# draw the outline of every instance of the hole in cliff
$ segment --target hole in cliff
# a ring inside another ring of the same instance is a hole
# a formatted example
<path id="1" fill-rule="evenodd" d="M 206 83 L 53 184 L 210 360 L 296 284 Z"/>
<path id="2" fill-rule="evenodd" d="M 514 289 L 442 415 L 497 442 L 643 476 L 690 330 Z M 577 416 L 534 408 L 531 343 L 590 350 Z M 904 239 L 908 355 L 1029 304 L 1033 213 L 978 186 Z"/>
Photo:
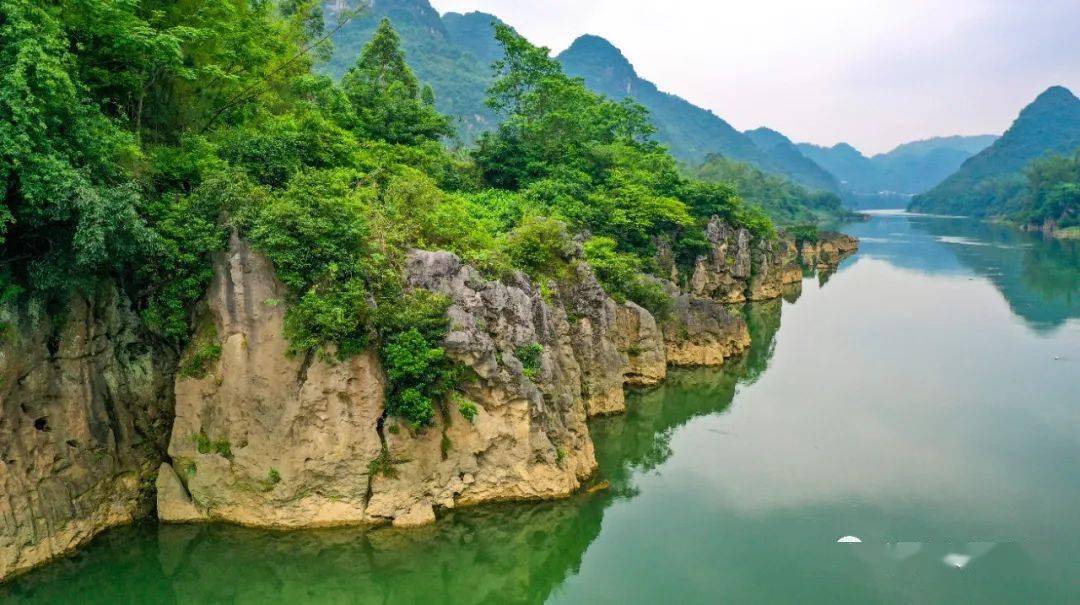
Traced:
<path id="1" fill-rule="evenodd" d="M 61 338 L 59 331 L 54 331 L 47 340 L 46 344 L 50 357 L 56 357 L 60 350 Z"/>
<path id="2" fill-rule="evenodd" d="M 34 426 L 36 430 L 43 432 L 47 432 L 52 429 L 48 426 L 48 422 L 46 417 L 40 417 L 34 421 Z"/>

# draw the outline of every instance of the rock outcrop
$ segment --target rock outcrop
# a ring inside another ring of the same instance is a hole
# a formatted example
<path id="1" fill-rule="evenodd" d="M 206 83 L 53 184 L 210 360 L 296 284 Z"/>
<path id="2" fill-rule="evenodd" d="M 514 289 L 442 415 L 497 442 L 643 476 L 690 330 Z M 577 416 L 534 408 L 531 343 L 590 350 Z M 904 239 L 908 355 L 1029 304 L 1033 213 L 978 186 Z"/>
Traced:
<path id="1" fill-rule="evenodd" d="M 677 366 L 720 366 L 725 360 L 750 346 L 750 336 L 745 322 L 741 316 L 735 316 L 721 305 L 713 301 L 695 298 L 688 295 L 680 295 L 674 299 L 668 316 L 663 325 L 665 338 L 667 363 Z"/>
<path id="2" fill-rule="evenodd" d="M 858 240 L 848 235 L 832 232 L 821 232 L 815 240 L 796 241 L 790 234 L 782 232 L 774 239 L 755 238 L 746 228 L 736 228 L 715 216 L 707 225 L 706 238 L 709 243 L 709 252 L 697 258 L 688 281 L 680 290 L 697 298 L 728 304 L 749 301 L 763 301 L 781 297 L 798 288 L 806 271 L 834 271 L 842 260 L 857 250 Z M 674 283 L 681 283 L 679 272 L 674 265 L 673 256 L 668 248 L 658 245 L 657 264 L 665 271 L 671 271 Z"/>
<path id="3" fill-rule="evenodd" d="M 126 298 L 107 285 L 92 297 L 74 296 L 61 320 L 32 319 L 39 314 L 6 310 L 2 319 L 6 327 L 0 347 L 0 579 L 70 551 L 106 528 L 144 516 L 152 510 L 154 474 L 164 454 L 172 417 L 171 382 L 175 356 L 150 344 Z"/>
<path id="4" fill-rule="evenodd" d="M 800 257 L 803 264 L 808 267 L 812 267 L 822 270 L 834 270 L 841 261 L 857 251 L 858 247 L 858 239 L 845 234 L 834 232 L 822 232 L 816 242 L 803 242 L 800 251 Z"/>
<path id="5" fill-rule="evenodd" d="M 462 394 L 478 411 L 470 421 L 452 404 L 432 425 L 418 432 L 384 412 L 384 379 L 375 354 L 364 354 L 345 362 L 333 362 L 318 354 L 291 358 L 282 330 L 284 290 L 266 259 L 235 237 L 229 252 L 215 259 L 215 277 L 204 308 L 221 352 L 200 377 L 179 376 L 176 385 L 176 421 L 168 450 L 173 462 L 161 465 L 158 481 L 159 517 L 168 521 L 215 519 L 256 526 L 291 527 L 391 522 L 402 527 L 433 522 L 436 510 L 491 501 L 558 498 L 576 491 L 597 467 L 587 417 L 624 411 L 626 385 L 652 385 L 663 379 L 673 351 L 676 363 L 716 364 L 748 345 L 745 322 L 716 303 L 679 297 L 663 330 L 649 312 L 632 303 L 619 304 L 608 297 L 585 263 L 578 264 L 574 277 L 555 284 L 547 297 L 521 273 L 501 281 L 489 280 L 451 253 L 414 251 L 407 260 L 407 286 L 447 295 L 451 329 L 443 344 L 450 356 L 468 366 L 474 378 L 462 387 Z M 539 345 L 539 367 L 525 368 L 518 352 Z"/>
<path id="6" fill-rule="evenodd" d="M 365 504 L 370 476 L 369 464 L 382 452 L 377 426 L 383 412 L 383 376 L 375 355 L 367 353 L 338 364 L 319 355 L 291 356 L 283 332 L 285 291 L 267 260 L 234 236 L 230 251 L 214 258 L 215 276 L 201 312 L 210 318 L 221 352 L 198 377 L 178 375 L 175 386 L 176 416 L 168 451 L 173 464 L 161 466 L 158 486 L 173 488 L 158 491 L 159 518 L 170 521 L 188 521 L 196 510 L 202 518 L 266 527 L 322 526 L 366 522 Z M 175 489 L 174 477 L 183 489 Z"/>
<path id="7" fill-rule="evenodd" d="M 697 259 L 688 286 L 688 293 L 698 298 L 708 299 L 723 303 L 738 303 L 747 300 L 747 283 L 751 276 L 753 260 L 751 246 L 753 239 L 750 232 L 745 228 L 735 228 L 726 222 L 714 217 L 706 227 L 706 238 L 709 243 L 709 253 Z"/>
<path id="8" fill-rule="evenodd" d="M 653 315 L 643 308 L 632 302 L 628 302 L 617 309 L 618 327 L 616 331 L 619 349 L 626 357 L 623 375 L 627 386 L 643 387 L 654 386 L 664 380 L 667 374 L 667 363 L 666 344 L 663 333 Z"/>

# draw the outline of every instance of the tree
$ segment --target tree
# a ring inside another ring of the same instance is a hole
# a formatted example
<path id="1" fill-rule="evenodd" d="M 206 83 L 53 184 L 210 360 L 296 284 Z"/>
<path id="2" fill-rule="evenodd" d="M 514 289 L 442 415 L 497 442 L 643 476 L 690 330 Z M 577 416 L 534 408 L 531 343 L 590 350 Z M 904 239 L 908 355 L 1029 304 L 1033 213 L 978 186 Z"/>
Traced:
<path id="1" fill-rule="evenodd" d="M 449 118 L 438 113 L 434 106 L 434 95 L 428 87 L 422 88 L 406 61 L 398 35 L 388 20 L 384 19 L 379 25 L 372 39 L 364 48 L 356 63 L 342 78 L 341 87 L 352 104 L 356 120 L 356 128 L 364 137 L 396 144 L 414 144 L 427 140 L 434 140 L 452 134 Z"/>

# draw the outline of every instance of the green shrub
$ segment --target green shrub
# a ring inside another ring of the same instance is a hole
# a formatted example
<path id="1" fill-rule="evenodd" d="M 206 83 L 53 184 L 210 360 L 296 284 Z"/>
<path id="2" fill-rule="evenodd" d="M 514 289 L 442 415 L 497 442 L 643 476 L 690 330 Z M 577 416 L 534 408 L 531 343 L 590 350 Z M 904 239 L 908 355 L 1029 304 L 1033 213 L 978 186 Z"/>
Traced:
<path id="1" fill-rule="evenodd" d="M 506 235 L 506 250 L 514 266 L 540 281 L 565 276 L 572 256 L 572 243 L 565 223 L 552 217 L 528 216 L 520 224 Z"/>
<path id="2" fill-rule="evenodd" d="M 531 344 L 519 347 L 515 350 L 515 357 L 522 363 L 524 375 L 531 380 L 537 376 L 541 366 L 541 358 L 544 348 L 540 343 L 532 343 Z"/>
<path id="3" fill-rule="evenodd" d="M 195 442 L 197 451 L 201 454 L 207 454 L 216 453 L 231 461 L 233 458 L 230 442 L 226 439 L 213 441 L 205 433 L 201 431 L 193 436 L 193 441 Z"/>
<path id="4" fill-rule="evenodd" d="M 813 224 L 802 224 L 785 228 L 785 231 L 799 244 L 806 242 L 814 243 L 818 242 L 820 235 L 817 225 Z"/>
<path id="5" fill-rule="evenodd" d="M 387 413 L 403 418 L 415 428 L 431 424 L 436 411 L 459 386 L 465 375 L 465 366 L 449 358 L 440 343 L 449 330 L 449 321 L 445 314 L 450 302 L 446 297 L 423 290 L 417 290 L 403 295 L 393 302 L 381 306 L 376 314 L 376 324 L 381 339 L 380 358 L 390 383 L 387 400 Z"/>
<path id="6" fill-rule="evenodd" d="M 456 401 L 459 413 L 468 421 L 472 423 L 478 414 L 478 407 L 476 403 L 462 396 L 455 394 L 454 400 Z"/>
<path id="7" fill-rule="evenodd" d="M 199 344 L 187 357 L 180 366 L 180 375 L 187 378 L 204 378 L 210 366 L 219 359 L 222 352 L 222 346 L 215 342 Z"/>
<path id="8" fill-rule="evenodd" d="M 384 447 L 378 456 L 369 463 L 368 469 L 369 475 L 373 477 L 379 475 L 392 479 L 397 478 L 397 472 L 395 468 L 388 449 Z"/>
<path id="9" fill-rule="evenodd" d="M 587 261 L 608 293 L 618 302 L 630 300 L 649 310 L 656 318 L 664 318 L 671 303 L 670 297 L 658 281 L 647 277 L 642 272 L 642 262 L 634 255 L 618 251 L 616 240 L 606 237 L 593 237 L 585 243 L 584 250 Z"/>
<path id="10" fill-rule="evenodd" d="M 200 379 L 204 377 L 214 363 L 221 357 L 222 347 L 218 341 L 218 337 L 215 325 L 209 316 L 203 315 L 197 320 L 198 328 L 188 347 L 187 351 L 181 360 L 179 370 L 180 376 L 187 378 L 195 378 Z"/>

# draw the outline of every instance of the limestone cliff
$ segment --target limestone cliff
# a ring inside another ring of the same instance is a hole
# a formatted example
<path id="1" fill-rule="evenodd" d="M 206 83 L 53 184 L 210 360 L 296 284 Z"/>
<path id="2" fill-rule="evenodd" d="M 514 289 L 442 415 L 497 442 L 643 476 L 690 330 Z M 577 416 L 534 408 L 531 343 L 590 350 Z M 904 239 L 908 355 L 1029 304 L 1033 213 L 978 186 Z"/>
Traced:
<path id="1" fill-rule="evenodd" d="M 175 355 L 150 344 L 126 298 L 111 287 L 103 287 L 93 297 L 74 296 L 61 320 L 33 319 L 44 313 L 5 311 L 3 321 L 7 325 L 0 348 L 0 579 L 69 551 L 110 526 L 129 522 L 151 511 L 153 499 L 153 475 L 164 454 L 172 416 L 172 371 Z"/>
<path id="2" fill-rule="evenodd" d="M 844 258 L 857 251 L 858 240 L 850 236 L 833 232 L 823 232 L 813 241 L 796 241 L 791 235 L 781 232 L 776 239 L 755 238 L 746 228 L 736 228 L 715 216 L 707 225 L 706 236 L 709 246 L 708 253 L 698 258 L 682 291 L 695 297 L 723 303 L 769 300 L 783 296 L 790 285 L 800 286 L 804 271 L 833 271 Z M 661 246 L 657 258 L 658 265 L 673 274 L 673 281 L 680 283 L 681 277 L 669 251 Z"/>
<path id="3" fill-rule="evenodd" d="M 578 263 L 573 277 L 542 290 L 521 274 L 499 281 L 487 279 L 452 254 L 416 251 L 409 256 L 407 285 L 443 293 L 452 300 L 446 350 L 475 374 L 461 393 L 478 407 L 471 422 L 451 403 L 433 426 L 417 433 L 384 413 L 385 379 L 376 354 L 369 352 L 340 363 L 323 354 L 290 357 L 283 331 L 285 291 L 267 260 L 238 238 L 214 260 L 215 278 L 198 312 L 197 337 L 182 358 L 148 338 L 125 298 L 111 289 L 73 300 L 63 322 L 32 321 L 33 314 L 5 312 L 4 321 L 12 324 L 0 349 L 0 579 L 65 552 L 109 526 L 130 521 L 152 511 L 155 491 L 159 518 L 170 521 L 222 520 L 243 524 L 284 528 L 367 523 L 422 524 L 434 520 L 436 510 L 497 500 L 557 498 L 577 490 L 597 467 L 586 418 L 625 410 L 624 386 L 653 386 L 665 378 L 668 365 L 716 365 L 750 345 L 745 320 L 724 304 L 783 296 L 794 299 L 805 270 L 833 268 L 858 245 L 852 237 L 825 233 L 814 242 L 759 241 L 715 218 L 708 227 L 709 253 L 700 258 L 682 288 L 667 282 L 674 303 L 660 321 L 635 303 L 617 303 L 606 294 L 585 263 Z M 521 347 L 542 346 L 538 368 L 525 368 L 517 356 Z M 680 282 L 678 268 L 670 264 L 672 282 Z"/>
<path id="4" fill-rule="evenodd" d="M 678 366 L 720 366 L 725 360 L 750 346 L 750 336 L 745 322 L 741 316 L 734 315 L 716 302 L 687 295 L 680 295 L 674 299 L 670 313 L 663 325 L 667 363 Z"/>
<path id="5" fill-rule="evenodd" d="M 158 480 L 159 516 L 167 521 L 218 519 L 250 525 L 286 527 L 388 522 L 406 526 L 434 521 L 436 509 L 494 501 L 555 498 L 573 493 L 597 467 L 586 418 L 625 410 L 624 386 L 657 384 L 664 377 L 671 352 L 677 352 L 677 363 L 717 363 L 747 346 L 745 322 L 716 303 L 680 298 L 663 330 L 649 313 L 633 303 L 619 304 L 609 298 L 585 264 L 579 263 L 573 278 L 554 284 L 546 296 L 521 273 L 501 281 L 489 280 L 450 253 L 413 251 L 408 259 L 407 285 L 447 295 L 452 329 L 443 343 L 449 355 L 468 366 L 475 377 L 464 385 L 462 395 L 478 407 L 471 422 L 452 404 L 430 427 L 418 432 L 384 413 L 384 380 L 376 357 L 369 353 L 339 364 L 317 355 L 291 359 L 282 331 L 284 292 L 267 260 L 235 237 L 230 251 L 215 260 L 215 278 L 204 308 L 220 344 L 220 354 L 201 377 L 178 377 L 176 387 L 176 419 L 169 450 L 173 463 L 162 465 Z M 538 368 L 526 369 L 517 356 L 522 347 L 542 346 Z"/>

